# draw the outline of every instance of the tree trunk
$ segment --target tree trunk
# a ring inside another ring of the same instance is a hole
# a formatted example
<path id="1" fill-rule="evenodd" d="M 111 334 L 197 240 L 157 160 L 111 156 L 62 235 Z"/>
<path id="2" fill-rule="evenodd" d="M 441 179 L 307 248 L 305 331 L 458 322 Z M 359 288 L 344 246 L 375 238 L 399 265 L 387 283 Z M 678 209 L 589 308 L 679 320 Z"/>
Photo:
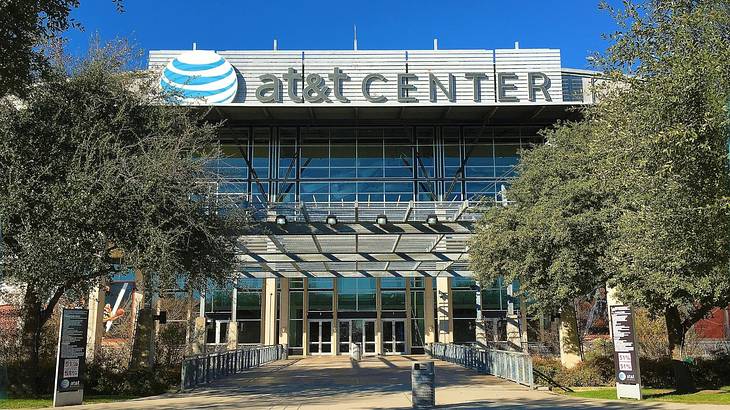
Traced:
<path id="1" fill-rule="evenodd" d="M 685 336 L 685 330 L 677 307 L 668 307 L 665 313 L 665 317 L 668 336 L 669 351 L 671 356 L 675 384 L 675 388 L 679 391 L 683 392 L 694 391 L 695 387 L 690 371 L 689 366 L 683 359 L 682 355 Z"/>
<path id="2" fill-rule="evenodd" d="M 22 311 L 23 317 L 22 344 L 23 348 L 21 360 L 28 364 L 24 367 L 26 371 L 23 375 L 29 384 L 33 394 L 37 396 L 42 392 L 41 379 L 38 372 L 40 361 L 40 346 L 42 325 L 41 320 L 41 313 L 42 307 L 33 289 L 29 286 L 26 290 Z"/>

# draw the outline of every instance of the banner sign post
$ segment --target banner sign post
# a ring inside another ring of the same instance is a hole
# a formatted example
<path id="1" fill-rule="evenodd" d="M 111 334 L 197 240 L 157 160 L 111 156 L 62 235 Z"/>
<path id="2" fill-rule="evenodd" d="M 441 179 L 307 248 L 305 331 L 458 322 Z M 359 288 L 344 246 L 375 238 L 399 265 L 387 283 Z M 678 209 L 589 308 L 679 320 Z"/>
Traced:
<path id="1" fill-rule="evenodd" d="M 88 309 L 64 309 L 61 318 L 57 355 L 57 359 L 53 406 L 56 407 L 82 404 L 83 398 L 83 379 L 85 367 L 85 361 L 87 338 L 87 329 L 89 313 Z"/>
<path id="2" fill-rule="evenodd" d="M 614 350 L 614 356 L 616 375 L 617 398 L 625 398 L 642 399 L 640 388 L 640 372 L 638 354 L 635 341 L 635 329 L 633 313 L 630 306 L 622 305 L 612 305 L 610 309 L 611 325 Z"/>

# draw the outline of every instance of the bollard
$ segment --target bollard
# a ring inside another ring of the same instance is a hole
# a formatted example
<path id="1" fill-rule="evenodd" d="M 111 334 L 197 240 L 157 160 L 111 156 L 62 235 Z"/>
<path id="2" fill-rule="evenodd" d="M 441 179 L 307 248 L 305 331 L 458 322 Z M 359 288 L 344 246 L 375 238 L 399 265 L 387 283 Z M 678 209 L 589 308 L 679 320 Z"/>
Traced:
<path id="1" fill-rule="evenodd" d="M 435 369 L 434 362 L 429 361 L 427 362 L 413 362 L 411 374 L 412 390 L 412 404 L 413 408 L 431 408 L 435 406 Z"/>

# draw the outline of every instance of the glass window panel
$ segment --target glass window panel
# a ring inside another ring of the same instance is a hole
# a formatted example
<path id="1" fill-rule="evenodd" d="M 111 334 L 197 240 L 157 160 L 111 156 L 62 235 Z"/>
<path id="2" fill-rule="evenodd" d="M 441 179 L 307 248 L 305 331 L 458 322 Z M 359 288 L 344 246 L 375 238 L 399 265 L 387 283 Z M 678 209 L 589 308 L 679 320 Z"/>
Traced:
<path id="1" fill-rule="evenodd" d="M 508 167 L 516 165 L 519 161 L 519 152 L 520 148 L 519 144 L 495 144 L 495 165 Z"/>
<path id="2" fill-rule="evenodd" d="M 475 279 L 471 278 L 459 277 L 455 277 L 453 278 L 452 279 L 452 288 L 467 288 L 471 289 L 472 287 L 476 285 L 476 283 Z"/>
<path id="3" fill-rule="evenodd" d="M 382 177 L 384 172 L 382 167 L 374 168 L 371 167 L 367 168 L 361 167 L 357 169 L 357 176 L 360 178 L 378 178 Z"/>
<path id="4" fill-rule="evenodd" d="M 323 311 L 328 312 L 333 310 L 333 291 L 309 291 L 308 294 L 309 311 L 314 311 L 319 312 Z"/>
<path id="5" fill-rule="evenodd" d="M 412 347 L 423 347 L 425 344 L 425 323 L 424 319 L 415 319 L 411 321 L 411 341 Z"/>
<path id="6" fill-rule="evenodd" d="M 333 285 L 334 281 L 332 278 L 310 278 L 308 281 L 308 289 L 333 289 Z"/>
<path id="7" fill-rule="evenodd" d="M 410 167 L 403 167 L 399 168 L 391 167 L 386 167 L 384 171 L 385 177 L 400 178 L 413 178 L 413 169 Z"/>
<path id="8" fill-rule="evenodd" d="M 238 319 L 256 319 L 261 318 L 261 301 L 262 299 L 260 291 L 254 291 L 250 292 L 242 291 L 237 291 L 237 303 L 236 307 Z"/>
<path id="9" fill-rule="evenodd" d="M 381 294 L 381 300 L 382 310 L 387 311 L 404 311 L 406 308 L 406 298 L 405 291 L 382 291 Z"/>
<path id="10" fill-rule="evenodd" d="M 279 202 L 294 202 L 296 199 L 296 185 L 293 183 L 280 183 L 278 189 L 279 190 L 278 199 Z"/>
<path id="11" fill-rule="evenodd" d="M 458 291 L 454 290 L 452 293 L 454 312 L 454 317 L 465 318 L 469 318 L 476 317 L 476 291 Z"/>
<path id="12" fill-rule="evenodd" d="M 330 168 L 308 167 L 301 170 L 301 178 L 308 179 L 324 179 L 329 177 L 330 173 Z"/>
<path id="13" fill-rule="evenodd" d="M 384 149 L 384 163 L 386 167 L 402 167 L 411 168 L 413 160 L 412 146 L 392 145 L 386 143 Z"/>
<path id="14" fill-rule="evenodd" d="M 290 292 L 290 300 L 289 306 L 290 308 L 289 313 L 291 319 L 303 319 L 303 294 L 300 290 L 296 292 Z"/>
<path id="15" fill-rule="evenodd" d="M 238 343 L 255 344 L 260 343 L 261 337 L 261 321 L 237 321 L 238 329 L 238 334 L 237 338 Z"/>
<path id="16" fill-rule="evenodd" d="M 301 166 L 303 170 L 310 167 L 329 167 L 329 147 L 325 145 L 303 145 L 301 151 Z"/>
<path id="17" fill-rule="evenodd" d="M 357 297 L 355 293 L 344 293 L 338 292 L 338 311 L 357 311 Z"/>
<path id="18" fill-rule="evenodd" d="M 425 313 L 425 308 L 424 291 L 411 291 L 411 313 L 412 317 L 417 318 L 423 318 Z"/>
<path id="19" fill-rule="evenodd" d="M 302 342 L 303 338 L 303 320 L 289 320 L 289 347 L 301 347 L 303 346 Z"/>
<path id="20" fill-rule="evenodd" d="M 476 342 L 476 331 L 475 320 L 471 319 L 454 319 L 454 343 L 471 343 Z"/>
<path id="21" fill-rule="evenodd" d="M 424 288 L 424 278 L 423 278 L 417 277 L 419 278 L 411 278 L 409 279 L 410 283 L 410 287 L 413 289 L 414 288 Z"/>
<path id="22" fill-rule="evenodd" d="M 467 182 L 466 186 L 467 188 L 467 196 L 470 200 L 473 199 L 495 199 L 495 182 Z"/>
<path id="23" fill-rule="evenodd" d="M 493 289 L 486 289 L 482 291 L 482 310 L 502 310 L 501 301 L 500 289 L 491 288 Z"/>
<path id="24" fill-rule="evenodd" d="M 304 281 L 303 278 L 290 278 L 289 281 L 289 285 L 290 289 L 303 289 L 304 285 Z"/>
<path id="25" fill-rule="evenodd" d="M 374 291 L 367 293 L 358 293 L 358 311 L 376 311 L 376 296 Z"/>
<path id="26" fill-rule="evenodd" d="M 381 278 L 381 289 L 404 289 L 406 283 L 404 278 L 391 277 L 393 278 Z"/>
<path id="27" fill-rule="evenodd" d="M 213 312 L 230 312 L 232 308 L 232 290 L 228 289 L 222 290 L 214 290 L 206 292 L 206 311 Z"/>
<path id="28" fill-rule="evenodd" d="M 335 167 L 356 167 L 356 145 L 337 145 L 333 144 L 330 148 L 330 166 Z"/>
<path id="29" fill-rule="evenodd" d="M 357 150 L 357 163 L 358 167 L 382 167 L 384 162 L 383 157 L 383 145 L 358 145 Z"/>

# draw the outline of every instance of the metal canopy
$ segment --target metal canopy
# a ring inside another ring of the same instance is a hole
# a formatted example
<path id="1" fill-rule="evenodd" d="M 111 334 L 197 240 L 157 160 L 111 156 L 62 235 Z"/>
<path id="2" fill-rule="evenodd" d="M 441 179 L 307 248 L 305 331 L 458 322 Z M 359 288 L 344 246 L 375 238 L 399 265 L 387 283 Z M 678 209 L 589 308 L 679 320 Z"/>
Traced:
<path id="1" fill-rule="evenodd" d="M 472 276 L 468 264 L 468 243 L 474 228 L 474 223 L 485 210 L 486 204 L 459 202 L 358 203 L 278 203 L 259 208 L 257 214 L 262 223 L 238 238 L 240 273 L 252 277 L 372 277 Z M 388 224 L 379 225 L 374 222 L 381 213 L 387 216 Z M 431 225 L 425 222 L 429 215 L 437 215 L 439 223 Z M 275 221 L 277 215 L 286 215 L 287 223 L 279 226 Z M 337 224 L 329 225 L 325 221 L 328 215 L 337 215 Z"/>
<path id="2" fill-rule="evenodd" d="M 386 106 L 358 107 L 306 104 L 299 106 L 228 106 L 224 105 L 206 108 L 206 117 L 213 121 L 227 121 L 231 123 L 244 123 L 248 125 L 261 124 L 269 125 L 282 124 L 298 124 L 315 122 L 319 124 L 359 124 L 376 123 L 381 124 L 392 123 L 402 125 L 413 123 L 464 123 L 471 122 L 482 123 L 485 115 L 489 116 L 490 124 L 509 124 L 518 122 L 523 125 L 536 124 L 552 124 L 558 119 L 578 119 L 581 114 L 576 108 L 584 103 L 566 102 L 545 104 L 495 104 L 412 106 Z"/>

